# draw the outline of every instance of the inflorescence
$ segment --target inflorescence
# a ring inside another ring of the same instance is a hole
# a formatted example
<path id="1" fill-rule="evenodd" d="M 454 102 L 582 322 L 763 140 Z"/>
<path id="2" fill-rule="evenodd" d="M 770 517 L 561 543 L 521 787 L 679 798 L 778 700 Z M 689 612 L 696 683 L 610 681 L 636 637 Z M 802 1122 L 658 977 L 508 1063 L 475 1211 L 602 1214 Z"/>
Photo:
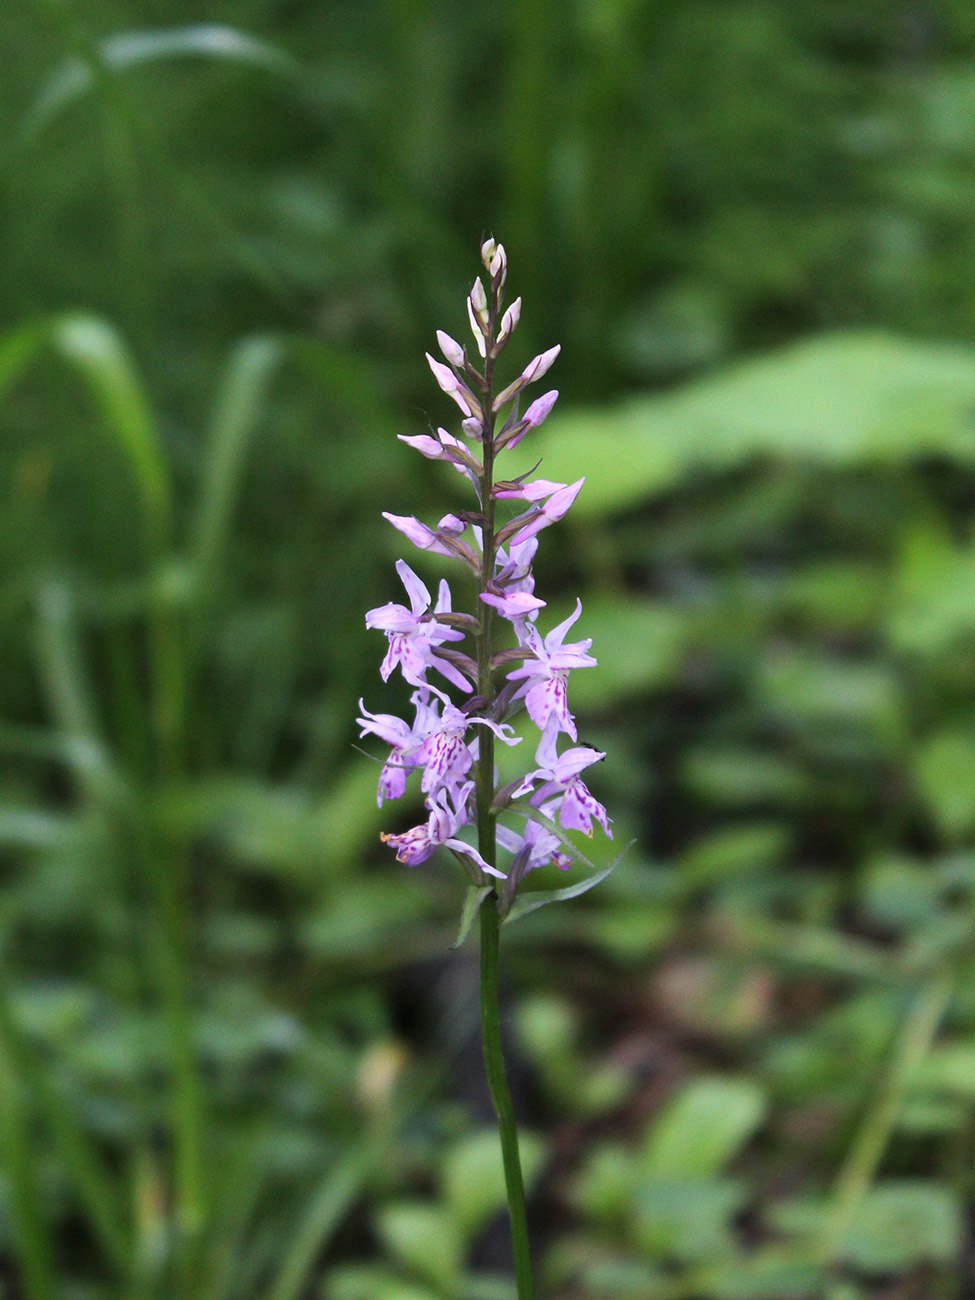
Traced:
<path id="1" fill-rule="evenodd" d="M 419 770 L 428 819 L 404 833 L 382 835 L 404 865 L 416 866 L 442 846 L 452 851 L 479 886 L 487 875 L 505 880 L 501 898 L 509 904 L 527 871 L 550 863 L 566 870 L 572 863 L 571 845 L 562 832 L 575 829 L 591 836 L 594 819 L 611 836 L 606 811 L 585 786 L 581 773 L 606 756 L 592 747 L 575 743 L 559 752 L 560 736 L 577 743 L 577 726 L 568 705 L 567 677 L 573 669 L 595 666 L 590 640 L 565 641 L 581 613 L 580 600 L 570 616 L 543 637 L 536 624 L 546 602 L 535 595 L 532 565 L 541 531 L 566 516 L 585 480 L 565 484 L 542 479 L 495 480 L 495 459 L 545 421 L 559 393 L 546 391 L 519 414 L 521 393 L 545 375 L 561 350 L 556 346 L 534 358 L 513 383 L 495 393 L 495 364 L 519 322 L 521 298 L 503 309 L 507 265 L 504 247 L 489 238 L 480 249 L 489 289 L 477 278 L 466 302 L 481 369 L 471 362 L 466 348 L 441 331 L 436 332 L 444 363 L 426 354 L 436 382 L 461 410 L 463 441 L 439 427 L 434 434 L 400 438 L 428 459 L 444 461 L 469 480 L 477 499 L 477 509 L 443 516 L 435 530 L 411 516 L 384 515 L 416 548 L 460 560 L 472 570 L 480 587 L 478 614 L 453 612 L 448 582 L 441 580 L 435 604 L 427 587 L 403 559 L 396 566 L 410 605 L 390 603 L 368 612 L 365 624 L 385 631 L 389 646 L 380 671 L 385 682 L 397 667 L 413 689 L 413 723 L 389 714 L 372 714 L 360 700 L 362 736 L 374 734 L 391 747 L 379 778 L 378 803 L 404 795 L 409 773 Z M 519 744 L 507 719 L 523 707 L 539 733 L 534 770 L 498 789 L 493 743 Z M 512 646 L 495 651 L 491 638 L 498 617 L 510 626 Z M 515 502 L 518 513 L 504 521 L 496 518 L 498 503 Z M 477 848 L 459 835 L 468 825 L 477 827 Z M 518 819 L 518 830 L 497 822 L 498 813 Z M 442 685 L 447 682 L 462 699 L 456 704 Z M 498 848 L 511 857 L 499 868 Z M 466 640 L 473 653 L 457 647 Z"/>

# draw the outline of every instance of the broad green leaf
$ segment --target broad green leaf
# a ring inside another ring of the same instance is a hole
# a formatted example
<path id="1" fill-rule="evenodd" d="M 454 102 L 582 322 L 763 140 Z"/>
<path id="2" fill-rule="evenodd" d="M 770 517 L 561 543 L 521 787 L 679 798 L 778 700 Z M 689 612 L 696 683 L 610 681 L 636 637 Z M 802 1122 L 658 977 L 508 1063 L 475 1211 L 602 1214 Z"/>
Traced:
<path id="1" fill-rule="evenodd" d="M 957 1197 L 951 1190 L 938 1184 L 904 1180 L 882 1183 L 867 1194 L 856 1211 L 841 1247 L 841 1257 L 855 1267 L 872 1274 L 893 1274 L 926 1263 L 949 1265 L 955 1261 L 962 1244 L 963 1224 Z"/>
<path id="2" fill-rule="evenodd" d="M 944 653 L 964 637 L 970 637 L 975 629 L 975 546 L 955 547 L 942 531 L 930 528 L 917 528 L 908 537 L 893 574 L 894 587 L 886 630 L 891 643 L 898 650 L 925 655 Z"/>
<path id="3" fill-rule="evenodd" d="M 49 850 L 69 843 L 81 833 L 81 827 L 73 817 L 40 809 L 11 807 L 0 804 L 0 848 L 25 848 L 39 850 Z"/>
<path id="4" fill-rule="evenodd" d="M 507 1204 L 503 1165 L 497 1131 L 493 1129 L 468 1135 L 453 1146 L 446 1154 L 442 1168 L 443 1193 L 453 1221 L 465 1241 L 471 1241 L 494 1214 Z M 544 1151 L 543 1143 L 532 1134 L 520 1131 L 519 1145 L 526 1188 L 530 1187 L 541 1167 Z"/>
<path id="5" fill-rule="evenodd" d="M 760 1248 L 748 1254 L 734 1254 L 726 1261 L 708 1266 L 701 1271 L 701 1291 L 716 1300 L 781 1300 L 785 1297 L 796 1298 L 820 1294 L 821 1270 L 813 1263 L 777 1246 Z M 830 1292 L 827 1300 L 840 1300 L 839 1294 Z M 855 1293 L 846 1300 L 857 1300 Z"/>
<path id="6" fill-rule="evenodd" d="M 379 1235 L 392 1255 L 423 1279 L 451 1294 L 457 1287 L 462 1265 L 462 1242 L 458 1226 L 445 1209 L 438 1205 L 410 1201 L 387 1205 L 380 1210 L 377 1217 Z"/>
<path id="7" fill-rule="evenodd" d="M 889 1275 L 927 1263 L 950 1264 L 961 1247 L 963 1227 L 956 1193 L 938 1183 L 904 1179 L 885 1181 L 870 1189 L 856 1207 L 838 1251 L 838 1259 L 872 1275 Z M 769 1222 L 779 1231 L 794 1236 L 815 1240 L 821 1230 L 827 1209 L 818 1201 L 797 1199 L 777 1203 L 768 1209 Z"/>
<path id="8" fill-rule="evenodd" d="M 912 1090 L 927 1092 L 943 1093 L 975 1102 L 975 1040 L 957 1040 L 936 1045 L 928 1054 L 911 1079 Z"/>
<path id="9" fill-rule="evenodd" d="M 631 1203 L 640 1175 L 635 1153 L 617 1143 L 604 1143 L 594 1147 L 585 1160 L 572 1188 L 572 1203 L 581 1213 L 602 1223 L 618 1223 L 622 1221 Z"/>
<path id="10" fill-rule="evenodd" d="M 689 752 L 683 763 L 683 778 L 694 793 L 711 803 L 730 806 L 737 810 L 756 804 L 791 805 L 801 801 L 810 788 L 811 782 L 796 762 L 781 754 L 764 752 L 757 748 L 729 745 L 708 745 Z"/>
<path id="11" fill-rule="evenodd" d="M 316 876 L 325 870 L 339 874 L 346 870 L 372 830 L 382 825 L 375 798 L 375 773 L 371 765 L 355 763 L 317 800 L 290 788 L 263 784 L 245 777 L 214 777 L 160 791 L 155 809 L 160 824 L 183 835 L 206 833 L 231 851 L 242 869 L 272 869 L 301 877 Z"/>
<path id="12" fill-rule="evenodd" d="M 899 683 L 891 669 L 876 660 L 857 661 L 799 647 L 779 647 L 766 653 L 758 664 L 757 694 L 760 705 L 774 717 L 795 726 L 820 728 L 855 727 L 884 742 L 893 743 L 899 739 L 904 729 L 903 707 Z"/>
<path id="13" fill-rule="evenodd" d="M 321 1294 L 322 1300 L 381 1300 L 441 1300 L 442 1292 L 407 1281 L 389 1270 L 369 1265 L 349 1265 L 337 1267 L 327 1274 Z"/>
<path id="14" fill-rule="evenodd" d="M 942 732 L 930 738 L 916 753 L 914 759 L 915 774 L 922 794 L 942 834 L 951 839 L 962 837 L 975 828 L 975 737 L 969 729 Z"/>
<path id="15" fill-rule="evenodd" d="M 645 1176 L 656 1179 L 690 1179 L 711 1177 L 721 1173 L 765 1120 L 766 1098 L 761 1088 L 749 1079 L 705 1077 L 693 1081 L 674 1097 L 652 1124 L 644 1141 L 640 1167 Z"/>
<path id="16" fill-rule="evenodd" d="M 528 469 L 540 457 L 558 466 L 566 482 L 585 475 L 587 483 L 572 513 L 578 521 L 634 506 L 674 487 L 694 470 L 730 468 L 757 457 L 797 458 L 839 466 L 869 463 L 897 463 L 932 452 L 967 465 L 975 462 L 975 436 L 969 415 L 975 398 L 975 352 L 963 346 L 906 340 L 874 331 L 827 334 L 739 363 L 673 393 L 630 399 L 614 408 L 554 415 L 535 438 L 516 449 L 516 473 Z"/>
<path id="17" fill-rule="evenodd" d="M 653 1181 L 638 1188 L 630 1216 L 632 1236 L 641 1253 L 652 1260 L 663 1259 L 691 1263 L 701 1263 L 728 1254 L 733 1247 L 731 1220 L 742 1208 L 747 1198 L 747 1190 L 736 1182 L 674 1178 Z"/>
<path id="18" fill-rule="evenodd" d="M 747 824 L 714 832 L 695 841 L 682 858 L 680 865 L 684 883 L 689 887 L 701 886 L 763 871 L 781 862 L 788 850 L 790 837 L 787 827 L 777 824 Z"/>

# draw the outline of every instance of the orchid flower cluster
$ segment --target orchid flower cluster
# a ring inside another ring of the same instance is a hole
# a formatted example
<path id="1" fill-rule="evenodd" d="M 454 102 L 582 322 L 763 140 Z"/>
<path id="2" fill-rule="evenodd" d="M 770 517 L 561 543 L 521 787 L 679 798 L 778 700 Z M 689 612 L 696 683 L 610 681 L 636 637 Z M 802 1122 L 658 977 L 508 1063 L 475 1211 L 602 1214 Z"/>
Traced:
<path id="1" fill-rule="evenodd" d="M 435 435 L 399 436 L 427 459 L 447 462 L 473 486 L 476 509 L 443 516 L 435 530 L 413 517 L 383 514 L 417 549 L 460 560 L 477 577 L 479 602 L 478 614 L 454 612 L 448 582 L 441 579 L 436 599 L 404 559 L 396 564 L 409 604 L 389 603 L 368 612 L 365 625 L 385 632 L 389 644 L 380 672 L 386 682 L 397 668 L 412 687 L 412 721 L 368 710 L 360 699 L 362 736 L 375 735 L 390 747 L 378 783 L 378 803 L 404 796 L 409 774 L 418 771 L 428 818 L 405 833 L 382 835 L 407 867 L 425 862 L 441 845 L 453 852 L 477 886 L 485 885 L 485 875 L 505 880 L 500 901 L 508 906 L 526 872 L 551 863 L 566 870 L 572 862 L 571 844 L 558 828 L 592 834 L 594 820 L 611 836 L 606 810 L 587 789 L 582 774 L 606 755 L 578 741 L 576 723 L 569 709 L 567 683 L 571 670 L 595 666 L 590 640 L 566 641 L 582 610 L 579 600 L 570 616 L 543 636 L 537 625 L 547 603 L 535 594 L 532 567 L 541 531 L 565 517 L 585 481 L 566 484 L 525 475 L 509 480 L 495 479 L 495 459 L 540 425 L 552 410 L 559 393 L 546 391 L 519 414 L 521 394 L 545 376 L 560 351 L 558 345 L 536 356 L 513 382 L 496 392 L 495 365 L 520 320 L 521 298 L 504 308 L 506 257 L 504 247 L 489 238 L 480 249 L 489 287 L 477 278 L 466 303 L 481 368 L 471 361 L 467 349 L 440 330 L 436 334 L 444 362 L 426 355 L 435 380 L 460 409 L 463 440 L 438 427 Z M 510 746 L 520 743 L 507 719 L 523 707 L 538 733 L 534 769 L 500 789 L 494 762 L 494 741 Z M 505 649 L 493 647 L 497 619 L 510 627 Z M 515 503 L 515 516 L 501 522 L 498 503 Z M 518 829 L 496 823 L 501 812 L 518 817 Z M 467 826 L 477 827 L 477 848 L 460 835 Z M 503 870 L 498 864 L 498 847 L 511 857 Z M 559 751 L 563 736 L 573 743 Z"/>

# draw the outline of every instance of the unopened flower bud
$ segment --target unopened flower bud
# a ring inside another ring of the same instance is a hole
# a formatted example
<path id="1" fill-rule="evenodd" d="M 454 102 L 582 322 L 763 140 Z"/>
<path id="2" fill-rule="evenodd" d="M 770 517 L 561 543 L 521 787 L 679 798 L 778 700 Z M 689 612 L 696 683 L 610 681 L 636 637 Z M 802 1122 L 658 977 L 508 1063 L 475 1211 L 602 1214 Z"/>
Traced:
<path id="1" fill-rule="evenodd" d="M 428 352 L 426 358 L 433 374 L 441 390 L 452 398 L 460 408 L 465 417 L 471 417 L 480 411 L 479 405 L 473 395 L 448 366 L 435 360 Z"/>
<path id="2" fill-rule="evenodd" d="M 486 349 L 485 328 L 480 322 L 476 315 L 470 296 L 467 300 L 467 308 L 472 332 L 481 358 L 486 358 Z"/>
<path id="3" fill-rule="evenodd" d="M 550 368 L 561 351 L 560 346 L 556 346 L 533 358 L 526 367 L 520 376 L 494 399 L 493 410 L 497 413 L 520 392 L 527 385 L 540 379 Z"/>
<path id="4" fill-rule="evenodd" d="M 490 264 L 496 253 L 498 245 L 493 237 L 490 237 L 482 243 L 480 251 L 483 265 L 490 270 Z"/>
<path id="5" fill-rule="evenodd" d="M 469 417 L 462 421 L 462 429 L 466 436 L 478 441 L 482 438 L 483 428 L 481 421 L 475 417 Z"/>
<path id="6" fill-rule="evenodd" d="M 440 348 L 447 361 L 458 367 L 462 367 L 465 362 L 464 348 L 443 331 L 437 330 L 436 335 Z"/>
<path id="7" fill-rule="evenodd" d="M 520 319 L 522 299 L 518 297 L 506 310 L 503 315 L 498 337 L 499 345 L 505 341 L 516 328 Z"/>
<path id="8" fill-rule="evenodd" d="M 488 304 L 486 294 L 480 278 L 476 278 L 470 294 L 470 301 L 474 311 L 478 317 L 485 325 L 488 318 Z"/>
<path id="9" fill-rule="evenodd" d="M 543 376 L 550 368 L 559 354 L 561 349 L 560 345 L 556 345 L 550 349 L 534 358 L 523 371 L 521 378 L 527 383 L 535 382 Z"/>
<path id="10" fill-rule="evenodd" d="M 558 397 L 558 390 L 551 390 L 535 400 L 528 408 L 523 418 L 529 429 L 538 427 L 547 417 L 553 408 Z"/>
<path id="11" fill-rule="evenodd" d="M 506 254 L 503 245 L 498 244 L 495 253 L 491 260 L 488 268 L 493 280 L 499 280 L 503 286 L 506 276 Z"/>

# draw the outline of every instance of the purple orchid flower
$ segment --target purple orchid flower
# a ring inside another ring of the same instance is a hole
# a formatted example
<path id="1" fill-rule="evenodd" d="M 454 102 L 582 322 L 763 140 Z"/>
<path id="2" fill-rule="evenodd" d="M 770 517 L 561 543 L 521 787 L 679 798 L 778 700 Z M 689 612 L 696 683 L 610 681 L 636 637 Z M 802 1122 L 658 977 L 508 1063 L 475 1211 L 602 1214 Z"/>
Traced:
<path id="1" fill-rule="evenodd" d="M 452 793 L 442 789 L 425 801 L 429 814 L 428 821 L 400 834 L 381 834 L 382 841 L 389 844 L 396 850 L 397 860 L 407 866 L 416 866 L 427 860 L 440 845 L 449 848 L 475 863 L 480 869 L 497 878 L 505 879 L 505 873 L 487 863 L 476 848 L 456 838 L 456 832 L 470 821 L 467 809 L 467 798 L 474 786 L 470 781 Z"/>
<path id="2" fill-rule="evenodd" d="M 557 749 L 558 729 L 554 713 L 546 727 L 536 753 L 537 769 L 527 775 L 512 797 L 516 798 L 533 791 L 531 803 L 551 819 L 557 818 L 563 829 L 577 829 L 591 837 L 593 817 L 600 823 L 608 837 L 612 837 L 605 808 L 592 795 L 581 779 L 580 773 L 605 758 L 605 754 L 588 746 L 572 747 L 559 756 Z M 535 792 L 534 785 L 540 781 L 542 786 Z"/>
<path id="3" fill-rule="evenodd" d="M 528 820 L 523 833 L 519 834 L 504 826 L 499 826 L 497 830 L 498 844 L 513 854 L 512 872 L 517 870 L 520 880 L 532 869 L 554 864 L 561 870 L 566 870 L 573 864 L 570 855 L 564 851 L 557 836 L 544 826 L 534 820 Z"/>
<path id="4" fill-rule="evenodd" d="M 525 680 L 525 685 L 518 690 L 515 699 L 524 697 L 529 716 L 543 732 L 551 716 L 557 717 L 560 730 L 577 740 L 577 729 L 567 704 L 567 673 L 574 668 L 595 666 L 597 661 L 587 652 L 591 644 L 591 638 L 567 645 L 563 644 L 566 633 L 581 615 L 581 601 L 577 600 L 575 611 L 542 640 L 535 627 L 530 625 L 525 628 L 525 643 L 536 657 L 508 674 L 509 680 Z"/>
<path id="5" fill-rule="evenodd" d="M 407 776 L 418 764 L 420 750 L 439 722 L 436 700 L 431 700 L 429 689 L 419 689 L 410 697 L 417 713 L 413 728 L 396 715 L 370 713 L 360 698 L 359 704 L 362 715 L 356 720 L 362 727 L 360 738 L 370 734 L 376 735 L 391 747 L 390 754 L 381 771 L 377 793 L 377 805 L 382 808 L 385 799 L 399 799 L 405 794 Z"/>
<path id="6" fill-rule="evenodd" d="M 427 618 L 431 603 L 430 592 L 404 560 L 398 560 L 396 567 L 409 597 L 411 609 L 393 602 L 369 611 L 366 616 L 366 628 L 378 628 L 386 632 L 390 646 L 379 672 L 385 682 L 398 664 L 405 678 L 414 686 L 426 686 L 426 670 L 432 667 L 459 689 L 470 693 L 471 685 L 457 668 L 446 659 L 435 654 L 435 647 L 449 641 L 464 640 L 464 633 L 437 622 L 435 615 L 451 612 L 451 597 L 447 580 L 441 580 L 438 599 L 433 618 Z"/>

